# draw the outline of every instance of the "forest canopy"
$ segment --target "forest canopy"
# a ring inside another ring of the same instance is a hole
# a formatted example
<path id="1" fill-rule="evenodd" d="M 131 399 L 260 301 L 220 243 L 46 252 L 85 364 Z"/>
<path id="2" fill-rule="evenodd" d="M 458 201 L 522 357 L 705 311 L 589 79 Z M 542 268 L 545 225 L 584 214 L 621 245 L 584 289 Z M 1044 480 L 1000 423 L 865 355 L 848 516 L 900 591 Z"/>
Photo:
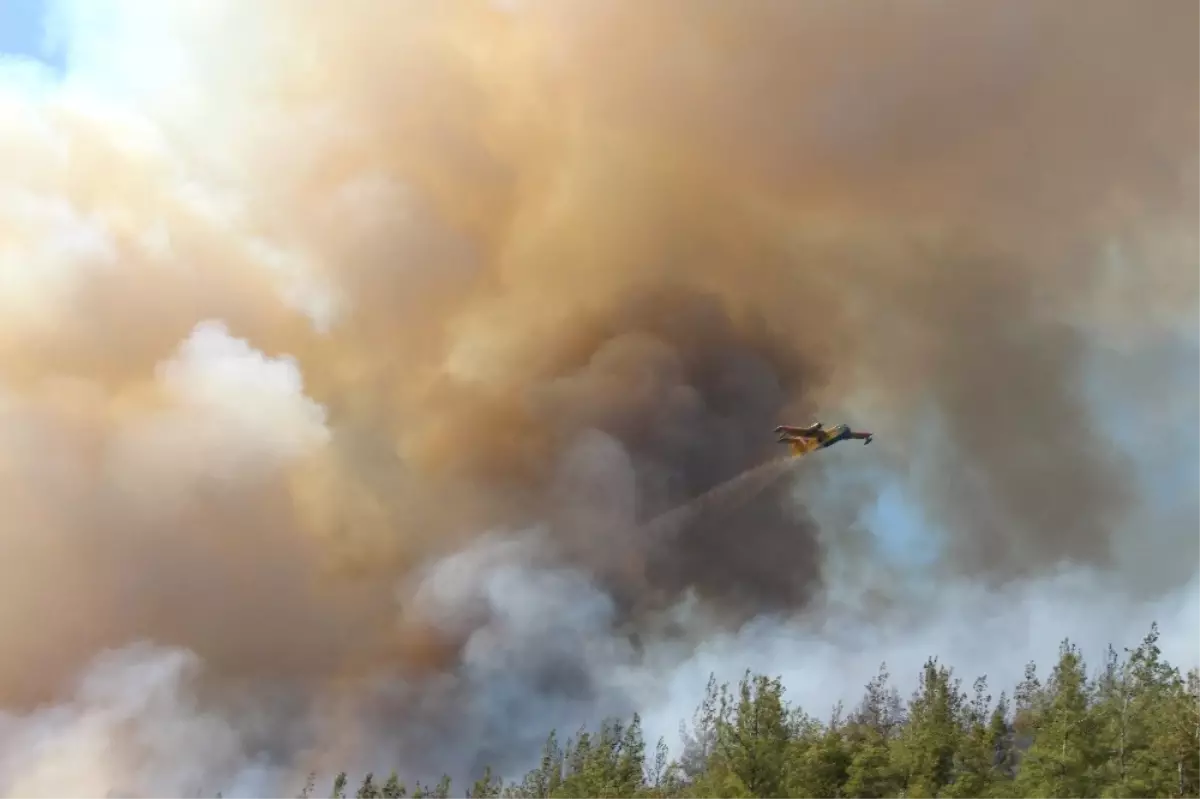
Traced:
<path id="1" fill-rule="evenodd" d="M 705 696 L 690 722 L 681 723 L 682 748 L 673 754 L 663 739 L 649 749 L 638 717 L 606 720 L 598 729 L 548 732 L 539 764 L 521 779 L 505 782 L 487 769 L 473 785 L 456 788 L 449 779 L 407 782 L 400 774 L 336 775 L 329 796 L 339 797 L 689 797 L 1200 797 L 1200 669 L 1182 672 L 1162 657 L 1156 623 L 1137 648 L 1120 651 L 1110 646 L 1102 663 L 1091 665 L 1069 639 L 1062 642 L 1057 661 L 1047 673 L 1030 661 L 1020 683 L 995 695 L 984 674 L 967 685 L 951 666 L 931 657 L 917 676 L 916 690 L 905 701 L 883 663 L 854 708 L 837 704 L 829 711 L 792 706 L 780 678 L 747 671 L 735 687 L 709 679 Z M 314 773 L 300 795 L 306 798 L 318 795 Z"/>

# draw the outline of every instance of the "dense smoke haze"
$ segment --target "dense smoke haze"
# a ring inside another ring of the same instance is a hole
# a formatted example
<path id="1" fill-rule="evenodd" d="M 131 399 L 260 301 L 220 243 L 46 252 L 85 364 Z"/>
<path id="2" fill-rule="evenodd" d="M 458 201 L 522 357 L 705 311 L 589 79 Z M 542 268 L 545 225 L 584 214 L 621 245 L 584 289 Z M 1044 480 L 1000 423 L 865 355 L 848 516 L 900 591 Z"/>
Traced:
<path id="1" fill-rule="evenodd" d="M 294 792 L 308 771 L 404 767 L 418 778 L 525 769 L 548 731 L 638 709 L 666 736 L 691 709 L 709 672 L 784 671 L 813 709 L 856 694 L 883 658 L 906 667 L 935 652 L 1016 680 L 1025 657 L 1049 658 L 1062 635 L 1048 620 L 1075 620 L 1091 646 L 1133 643 L 1157 617 L 1171 657 L 1197 662 L 1196 416 L 1199 13 L 1195 2 L 1120 3 L 522 2 L 77 2 L 54 6 L 51 25 L 68 63 L 60 77 L 13 59 L 0 65 L 0 264 L 0 709 L 0 788 L 7 796 Z M 872 447 L 840 446 L 691 501 L 781 454 L 770 429 L 819 419 L 874 431 Z M 923 516 L 919 564 L 893 554 L 868 516 L 889 485 Z M 1116 413 L 1093 398 L 1098 386 L 1122 386 Z M 1186 478 L 1162 497 L 1163 473 L 1180 468 Z"/>

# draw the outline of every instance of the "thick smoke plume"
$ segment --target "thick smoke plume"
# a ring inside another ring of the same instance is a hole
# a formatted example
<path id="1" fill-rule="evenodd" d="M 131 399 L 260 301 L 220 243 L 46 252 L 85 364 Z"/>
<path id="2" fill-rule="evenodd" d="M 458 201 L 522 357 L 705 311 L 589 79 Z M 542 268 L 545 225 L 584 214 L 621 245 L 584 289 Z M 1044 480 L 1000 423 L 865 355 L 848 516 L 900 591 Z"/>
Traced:
<path id="1" fill-rule="evenodd" d="M 872 575 L 872 613 L 909 603 L 908 581 L 861 529 L 881 484 L 898 481 L 929 521 L 933 576 L 996 591 L 1081 568 L 1115 590 L 1187 586 L 1199 553 L 1191 507 L 1131 562 L 1123 542 L 1134 521 L 1167 524 L 1087 395 L 1097 341 L 1137 350 L 1145 386 L 1171 368 L 1156 347 L 1196 321 L 1198 13 L 1195 3 L 913 3 L 891 6 L 807 2 L 495 3 L 148 2 L 57 6 L 53 21 L 69 63 L 61 81 L 14 62 L 1 67 L 0 192 L 0 580 L 0 708 L 0 783 L 8 794 L 290 790 L 308 769 L 408 766 L 427 776 L 482 767 L 520 768 L 546 730 L 633 708 L 706 632 L 768 618 L 827 619 L 846 574 Z M 875 445 L 828 450 L 745 502 L 709 503 L 664 534 L 651 521 L 779 454 L 770 428 L 814 418 L 873 430 Z"/>

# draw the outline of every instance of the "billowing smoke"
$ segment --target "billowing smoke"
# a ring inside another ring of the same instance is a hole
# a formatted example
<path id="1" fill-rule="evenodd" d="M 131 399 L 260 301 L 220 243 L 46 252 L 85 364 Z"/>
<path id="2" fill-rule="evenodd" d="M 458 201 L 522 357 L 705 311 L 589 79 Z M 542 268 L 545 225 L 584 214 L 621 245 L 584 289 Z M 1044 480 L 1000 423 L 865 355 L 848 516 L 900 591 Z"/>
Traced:
<path id="1" fill-rule="evenodd" d="M 1064 573 L 1080 573 L 1112 595 L 1195 591 L 1195 503 L 1165 513 L 1112 429 L 1134 434 L 1161 406 L 1182 324 L 1194 327 L 1197 301 L 1197 9 L 1194 3 L 912 3 L 901 6 L 767 2 L 546 3 L 78 2 L 56 6 L 51 19 L 68 61 L 61 80 L 14 62 L 0 67 L 0 158 L 0 580 L 7 600 L 0 607 L 0 783 L 8 793 L 290 792 L 309 770 L 408 767 L 421 777 L 523 767 L 546 732 L 643 706 L 743 624 L 821 639 L 831 618 L 872 629 L 888 618 L 919 638 L 922 581 L 937 579 L 947 595 L 969 580 L 1001 606 L 1026 606 Z M 815 418 L 871 429 L 877 443 L 822 452 L 748 495 L 708 502 L 666 526 L 653 520 L 780 454 L 770 428 Z M 928 520 L 927 566 L 898 566 L 869 533 L 865 518 L 884 484 L 898 485 Z M 1133 420 L 1098 417 L 1089 396 L 1097 350 L 1120 348 L 1148 393 Z"/>

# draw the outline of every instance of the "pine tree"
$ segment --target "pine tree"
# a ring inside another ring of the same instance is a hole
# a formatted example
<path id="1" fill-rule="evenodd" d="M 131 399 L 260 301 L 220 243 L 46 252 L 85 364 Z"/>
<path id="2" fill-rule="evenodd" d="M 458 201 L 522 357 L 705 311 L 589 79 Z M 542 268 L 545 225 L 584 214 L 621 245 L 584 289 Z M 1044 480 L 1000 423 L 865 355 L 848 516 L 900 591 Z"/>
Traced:
<path id="1" fill-rule="evenodd" d="M 1018 783 L 1023 795 L 1033 797 L 1097 796 L 1093 767 L 1097 764 L 1095 718 L 1089 714 L 1088 688 L 1084 661 L 1077 648 L 1068 641 L 1064 641 L 1060 650 L 1060 656 L 1047 685 L 1043 705 L 1033 728 L 1034 741 L 1022 759 Z"/>
<path id="2" fill-rule="evenodd" d="M 374 773 L 368 772 L 356 794 L 356 799 L 379 799 L 380 795 L 380 791 L 374 782 Z"/>
<path id="3" fill-rule="evenodd" d="M 1016 687 L 1014 695 L 1014 710 L 1013 727 L 1016 738 L 1015 744 L 1016 750 L 1023 750 L 1027 748 L 1032 735 L 1038 724 L 1046 701 L 1045 691 L 1037 674 L 1036 663 L 1031 662 L 1026 665 L 1023 679 Z"/>
<path id="4" fill-rule="evenodd" d="M 449 776 L 443 775 L 436 785 L 422 785 L 419 781 L 415 781 L 412 795 L 413 799 L 446 799 L 450 796 L 451 780 Z"/>
<path id="5" fill-rule="evenodd" d="M 1187 788 L 1197 750 L 1192 748 L 1186 683 L 1175 669 L 1161 659 L 1161 651 L 1157 644 L 1159 633 L 1155 623 L 1137 650 L 1130 652 L 1127 670 L 1128 678 L 1129 705 L 1127 716 L 1123 779 L 1113 792 L 1131 796 L 1181 796 L 1181 786 Z"/>
<path id="6" fill-rule="evenodd" d="M 991 796 L 1007 796 L 1011 788 L 1011 784 L 1016 772 L 1017 754 L 1015 748 L 1015 734 L 1009 718 L 1009 700 L 1003 691 L 990 717 L 988 732 L 988 741 L 992 755 Z"/>
<path id="7" fill-rule="evenodd" d="M 1189 671 L 1177 697 L 1175 707 L 1171 715 L 1172 722 L 1171 747 L 1177 760 L 1177 783 L 1175 796 L 1200 797 L 1200 669 L 1194 668 Z"/>
<path id="8" fill-rule="evenodd" d="M 991 707 L 991 696 L 987 692 L 987 677 L 980 677 L 974 682 L 971 702 L 963 707 L 960 723 L 961 735 L 959 746 L 954 756 L 954 774 L 951 782 L 939 795 L 951 797 L 981 797 L 989 795 L 992 788 L 994 755 L 989 724 Z"/>
<path id="9" fill-rule="evenodd" d="M 865 687 L 864 696 L 848 727 L 847 742 L 851 754 L 845 789 L 850 796 L 869 798 L 893 795 L 900 787 L 891 758 L 890 747 L 897 731 L 904 720 L 902 703 L 895 688 L 891 686 L 886 664 L 881 664 L 879 672 Z"/>
<path id="10" fill-rule="evenodd" d="M 787 709 L 784 700 L 781 678 L 768 679 L 765 675 L 752 677 L 748 671 L 739 685 L 740 698 L 734 729 L 737 747 L 734 771 L 753 797 L 771 797 L 783 795 L 782 775 L 789 739 L 787 724 Z"/>
<path id="11" fill-rule="evenodd" d="M 382 790 L 382 796 L 386 799 L 404 799 L 407 795 L 407 788 L 399 779 L 397 772 L 393 770 L 391 773 Z"/>
<path id="12" fill-rule="evenodd" d="M 562 768 L 564 755 L 562 750 L 558 743 L 556 731 L 552 730 L 543 746 L 541 762 L 539 768 L 530 771 L 524 778 L 521 789 L 524 796 L 544 799 L 551 796 L 553 792 L 557 790 L 563 780 Z"/>
<path id="13" fill-rule="evenodd" d="M 1128 762 L 1130 751 L 1130 717 L 1133 699 L 1128 661 L 1121 658 L 1111 644 L 1106 650 L 1104 662 L 1091 690 L 1091 714 L 1095 741 L 1097 762 L 1095 770 L 1095 783 L 1102 796 L 1111 797 L 1124 796 L 1127 790 Z"/>
<path id="14" fill-rule="evenodd" d="M 299 799 L 310 799 L 315 788 L 316 776 L 315 772 L 310 772 L 307 777 L 305 784 L 297 798 Z"/>
<path id="15" fill-rule="evenodd" d="M 485 768 L 484 774 L 480 779 L 475 781 L 468 793 L 469 799 L 495 799 L 495 797 L 499 797 L 502 789 L 501 781 L 494 777 L 490 766 Z"/>
<path id="16" fill-rule="evenodd" d="M 894 747 L 896 764 L 903 777 L 903 783 L 907 796 L 935 796 L 953 781 L 955 760 L 962 737 L 960 719 L 965 697 L 960 690 L 960 681 L 954 678 L 951 670 L 938 664 L 936 658 L 931 658 L 925 665 L 919 679 L 918 688 L 908 706 L 909 721 Z"/>
<path id="17" fill-rule="evenodd" d="M 840 703 L 834 707 L 829 723 L 824 724 L 798 710 L 793 715 L 786 776 L 787 795 L 792 796 L 840 797 L 847 795 L 846 788 L 853 755 L 846 737 L 847 726 L 842 719 L 843 708 Z"/>
<path id="18" fill-rule="evenodd" d="M 684 779 L 690 783 L 703 777 L 716 744 L 718 720 L 718 702 L 723 686 L 718 686 L 715 675 L 710 673 L 703 699 L 694 714 L 690 731 L 682 722 L 680 726 L 680 734 L 683 745 L 680 767 Z"/>

